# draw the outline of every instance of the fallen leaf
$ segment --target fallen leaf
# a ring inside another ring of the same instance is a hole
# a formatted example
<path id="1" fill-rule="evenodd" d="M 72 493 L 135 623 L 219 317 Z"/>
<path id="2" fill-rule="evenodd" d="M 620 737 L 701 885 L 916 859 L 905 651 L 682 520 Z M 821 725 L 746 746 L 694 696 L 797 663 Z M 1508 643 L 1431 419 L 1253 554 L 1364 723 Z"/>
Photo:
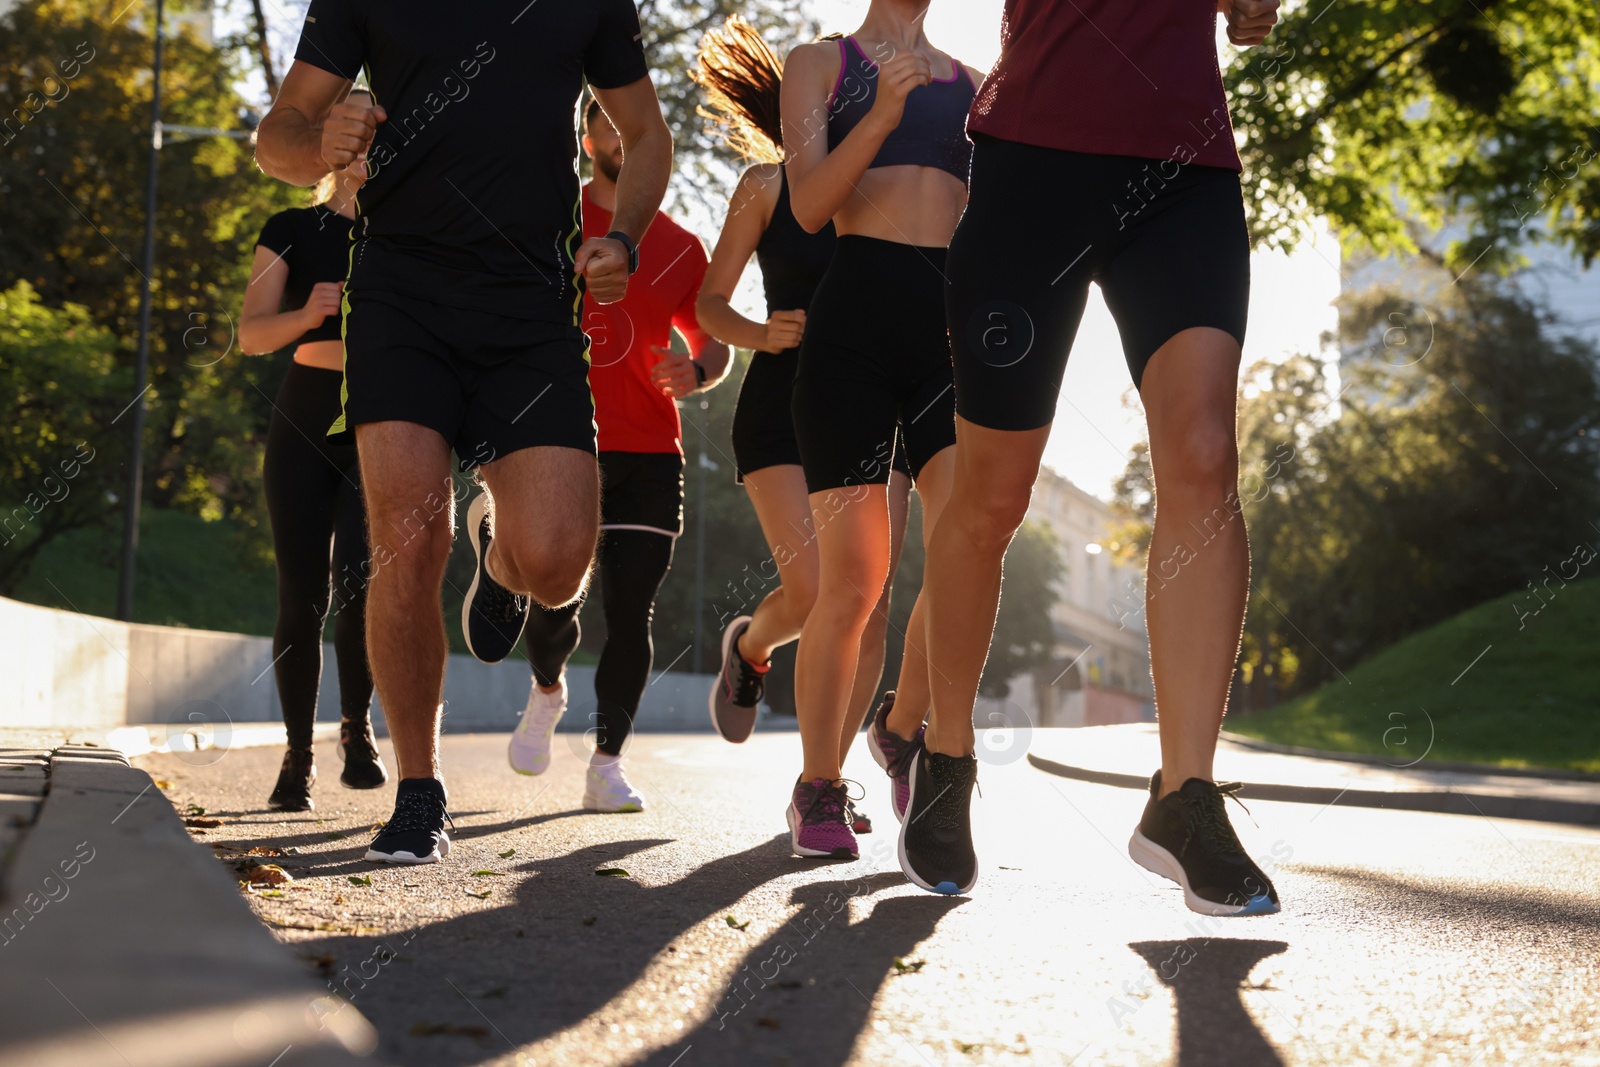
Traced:
<path id="1" fill-rule="evenodd" d="M 514 847 L 498 854 L 500 858 L 504 859 L 512 857 L 516 851 Z"/>
<path id="2" fill-rule="evenodd" d="M 478 892 L 470 890 L 463 890 L 468 895 L 480 899 L 487 899 L 490 895 L 490 890 L 486 889 L 484 891 Z"/>
<path id="3" fill-rule="evenodd" d="M 262 864 L 249 868 L 245 873 L 245 879 L 252 884 L 263 884 L 274 885 L 285 884 L 293 881 L 292 876 L 280 866 L 273 864 Z"/>
<path id="4" fill-rule="evenodd" d="M 351 885 L 371 886 L 372 882 L 370 874 L 359 876 L 348 876 L 348 880 Z"/>
<path id="5" fill-rule="evenodd" d="M 375 834 L 382 830 L 386 827 L 386 821 L 379 821 L 370 828 L 369 832 Z"/>
<path id="6" fill-rule="evenodd" d="M 626 878 L 631 877 L 625 869 L 618 867 L 604 868 L 595 870 L 595 875 L 605 877 L 619 877 Z"/>
<path id="7" fill-rule="evenodd" d="M 194 828 L 216 828 L 222 826 L 223 822 L 221 819 L 211 818 L 189 817 L 184 819 L 184 824 L 189 827 Z"/>
<path id="8" fill-rule="evenodd" d="M 285 849 L 281 850 L 276 848 L 264 846 L 255 846 L 248 849 L 245 854 L 249 855 L 266 856 L 277 856 L 292 853 L 296 850 L 290 849 Z"/>
<path id="9" fill-rule="evenodd" d="M 342 840 L 350 836 L 348 833 L 335 831 L 324 834 L 324 840 L 329 842 Z"/>
<path id="10" fill-rule="evenodd" d="M 958 1050 L 964 1054 L 970 1055 L 982 1049 L 983 1045 L 976 1043 L 969 1043 L 957 1041 L 956 1043 Z"/>
<path id="11" fill-rule="evenodd" d="M 206 814 L 206 810 L 204 807 L 190 803 L 184 810 L 184 814 L 188 816 L 202 816 Z"/>
<path id="12" fill-rule="evenodd" d="M 768 1016 L 757 1018 L 756 1025 L 763 1028 L 771 1030 L 779 1030 L 781 1025 L 778 1019 Z"/>
<path id="13" fill-rule="evenodd" d="M 744 930 L 749 926 L 751 921 L 739 922 L 734 915 L 729 914 L 725 916 L 725 921 L 728 926 L 740 930 Z"/>
<path id="14" fill-rule="evenodd" d="M 205 829 L 193 827 L 189 827 L 188 830 L 191 834 L 200 835 L 207 834 L 209 831 Z"/>
<path id="15" fill-rule="evenodd" d="M 173 784 L 169 781 L 164 779 L 155 779 L 153 784 L 159 789 L 164 790 L 170 789 Z M 21 766 L 13 768 L 15 770 L 23 770 Z"/>
<path id="16" fill-rule="evenodd" d="M 333 900 L 332 903 L 337 904 L 343 904 L 347 903 L 346 899 L 342 893 L 337 895 Z"/>
<path id="17" fill-rule="evenodd" d="M 503 873 L 494 871 L 487 869 L 480 869 L 472 872 L 472 876 L 477 877 L 504 877 Z"/>
<path id="18" fill-rule="evenodd" d="M 280 890 L 264 890 L 256 894 L 263 897 L 283 897 L 285 894 Z"/>
<path id="19" fill-rule="evenodd" d="M 431 1023 L 417 1022 L 410 1027 L 409 1032 L 412 1036 L 426 1037 L 431 1036 L 466 1036 L 476 1038 L 486 1038 L 489 1032 L 487 1028 L 474 1024 L 442 1023 Z"/>
<path id="20" fill-rule="evenodd" d="M 597 916 L 587 916 L 582 921 L 582 925 L 589 927 L 594 925 L 597 921 Z M 518 937 L 523 936 L 522 932 L 518 931 Z"/>
<path id="21" fill-rule="evenodd" d="M 919 972 L 926 965 L 924 960 L 912 960 L 908 961 L 901 958 L 894 958 L 893 965 L 898 974 L 907 974 Z"/>

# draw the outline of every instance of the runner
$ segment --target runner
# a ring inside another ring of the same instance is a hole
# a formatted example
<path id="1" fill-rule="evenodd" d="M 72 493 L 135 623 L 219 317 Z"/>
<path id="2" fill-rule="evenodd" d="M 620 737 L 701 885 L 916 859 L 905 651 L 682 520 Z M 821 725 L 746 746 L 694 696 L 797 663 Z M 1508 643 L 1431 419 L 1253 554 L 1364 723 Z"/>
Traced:
<path id="1" fill-rule="evenodd" d="M 369 721 L 372 687 L 365 645 L 365 603 L 369 556 L 355 447 L 328 443 L 325 431 L 339 412 L 344 354 L 340 309 L 360 174 L 346 171 L 328 175 L 317 187 L 311 207 L 280 212 L 267 221 L 258 240 L 239 324 L 239 344 L 247 354 L 266 354 L 294 345 L 293 360 L 275 398 L 265 446 L 264 487 L 272 530 L 278 590 L 278 611 L 273 638 L 273 669 L 289 746 L 267 806 L 284 812 L 313 810 L 311 790 L 314 780 L 313 733 L 323 662 L 323 630 L 331 605 L 330 578 L 339 592 L 334 636 L 341 709 L 341 785 L 359 789 L 377 788 L 388 780 Z M 359 101 L 371 102 L 368 93 L 351 93 Z"/>
<path id="2" fill-rule="evenodd" d="M 644 797 L 626 778 L 621 759 L 652 665 L 651 620 L 656 594 L 670 566 L 675 541 L 682 531 L 683 457 L 677 400 L 717 385 L 728 372 L 729 350 L 702 330 L 695 316 L 695 303 L 708 261 L 700 240 L 661 212 L 639 244 L 641 272 L 623 301 L 586 310 L 584 325 L 591 339 L 590 386 L 595 398 L 602 486 L 601 533 L 597 562 L 607 637 L 594 675 L 596 741 L 586 778 L 584 808 L 604 812 L 644 811 Z M 551 736 L 568 703 L 565 665 L 579 643 L 581 599 L 559 608 L 534 608 L 524 632 L 525 650 L 534 671 L 529 701 L 507 749 L 510 765 L 521 774 L 538 775 L 548 770 Z M 622 161 L 622 140 L 596 101 L 585 108 L 583 148 L 593 162 L 593 177 L 583 190 L 582 219 L 586 237 L 610 231 Z M 674 353 L 669 346 L 675 328 L 691 353 Z"/>
<path id="3" fill-rule="evenodd" d="M 746 664 L 767 664 L 776 648 L 797 638 L 816 595 L 818 560 L 808 495 L 790 408 L 800 341 L 811 300 L 832 258 L 836 236 L 831 222 L 816 234 L 806 233 L 793 218 L 782 164 L 780 98 L 782 63 L 752 26 L 739 16 L 731 16 L 723 29 L 705 35 L 692 76 L 706 93 L 714 128 L 750 165 L 737 184 L 698 302 L 699 317 L 706 328 L 726 342 L 753 350 L 734 414 L 732 444 L 737 475 L 757 512 L 780 582 L 751 613 L 729 620 L 724 633 L 723 667 L 734 649 Z M 903 447 L 896 449 L 888 489 L 891 541 L 888 576 L 861 638 L 861 653 L 838 746 L 841 765 L 872 706 L 884 668 L 891 593 L 909 511 L 910 476 Z M 741 743 L 752 733 L 764 687 L 765 669 L 742 671 L 743 688 L 720 685 L 711 694 L 712 721 L 725 739 Z M 732 308 L 731 298 L 752 255 L 761 266 L 768 316 L 764 324 L 747 318 Z M 853 821 L 857 833 L 871 832 L 867 814 L 856 809 Z"/>
<path id="4" fill-rule="evenodd" d="M 792 409 L 819 548 L 819 593 L 803 627 L 796 665 L 796 697 L 805 759 L 787 813 L 793 851 L 800 856 L 853 858 L 858 854 L 838 752 L 865 627 L 886 578 L 890 544 L 886 486 L 898 429 L 923 502 L 925 529 L 933 528 L 948 494 L 954 445 L 953 400 L 942 288 L 946 245 L 965 204 L 970 151 L 962 126 L 975 92 L 975 74 L 929 44 L 921 29 L 927 0 L 873 0 L 860 29 L 850 37 L 800 46 L 790 54 L 782 85 L 783 133 L 792 212 L 801 226 L 814 233 L 833 221 L 839 235 L 835 255 L 810 306 L 796 373 Z M 913 612 L 895 699 L 881 706 L 872 727 L 873 751 L 892 766 L 912 747 L 928 705 L 928 667 L 919 639 L 920 599 Z M 750 664 L 732 655 L 721 683 L 736 693 Z"/>
<path id="5" fill-rule="evenodd" d="M 1182 884 L 1189 908 L 1212 915 L 1277 911 L 1276 889 L 1240 846 L 1224 807 L 1232 788 L 1212 782 L 1212 758 L 1239 646 L 1248 584 L 1248 544 L 1237 504 L 1236 390 L 1249 287 L 1249 250 L 1234 141 L 1214 46 L 1215 14 L 1181 0 L 1130 5 L 1112 0 L 1008 0 L 1001 57 L 974 104 L 969 127 L 976 143 L 970 204 L 950 249 L 948 299 L 959 419 L 954 491 L 929 549 L 926 592 L 935 702 L 922 753 L 910 764 L 911 816 L 903 826 L 900 854 L 906 874 L 922 888 L 968 892 L 978 878 L 968 813 L 976 768 L 971 714 L 997 608 L 1003 554 L 1024 517 L 1056 407 L 1062 376 L 1091 280 L 1098 281 L 1119 327 L 1128 367 L 1145 406 L 1159 507 L 1149 560 L 1181 562 L 1181 570 L 1147 606 L 1151 656 L 1161 731 L 1161 766 L 1129 850 L 1140 864 Z M 1276 20 L 1277 0 L 1219 0 L 1235 45 L 1260 43 Z M 1191 549 L 1192 531 L 1202 528 L 1213 543 Z"/>
<path id="6" fill-rule="evenodd" d="M 478 658 L 496 662 L 515 646 L 531 600 L 557 607 L 578 598 L 586 582 L 598 529 L 598 469 L 585 340 L 576 318 L 585 289 L 599 304 L 620 300 L 671 169 L 671 139 L 649 78 L 635 8 L 626 0 L 560 0 L 519 9 L 468 7 L 445 16 L 423 0 L 311 0 L 296 60 L 258 134 L 257 159 L 268 174 L 302 185 L 349 166 L 369 175 L 361 196 L 345 298 L 346 400 L 333 432 L 357 435 L 375 567 L 368 603 L 368 648 L 400 771 L 395 810 L 366 857 L 398 863 L 435 862 L 448 852 L 446 794 L 437 752 L 446 645 L 439 596 L 454 523 L 450 452 L 494 494 L 474 499 L 466 521 L 479 562 L 469 594 L 469 643 Z M 628 161 L 619 177 L 613 232 L 602 238 L 581 239 L 575 109 L 586 79 L 620 133 Z M 342 99 L 364 68 L 378 105 Z"/>

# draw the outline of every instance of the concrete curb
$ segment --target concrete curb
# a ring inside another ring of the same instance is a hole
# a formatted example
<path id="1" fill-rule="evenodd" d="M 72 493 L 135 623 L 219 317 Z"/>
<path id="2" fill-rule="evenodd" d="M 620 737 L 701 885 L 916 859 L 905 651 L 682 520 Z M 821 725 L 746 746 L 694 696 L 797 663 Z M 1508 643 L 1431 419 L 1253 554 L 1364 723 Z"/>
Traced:
<path id="1" fill-rule="evenodd" d="M 1538 779 L 1556 781 L 1600 782 L 1600 774 L 1551 768 L 1519 768 L 1467 761 L 1424 760 L 1405 766 L 1428 770 Z M 1390 758 L 1362 753 L 1348 753 L 1270 742 L 1223 730 L 1219 738 L 1233 744 L 1263 752 L 1383 767 L 1393 769 L 1397 766 Z"/>
<path id="2" fill-rule="evenodd" d="M 50 753 L 43 797 L 31 826 L 20 828 L 0 900 L 0 1003 L 6 1004 L 6 1023 L 0 1036 L 0 1062 L 43 1067 L 126 1067 L 130 1062 L 205 1067 L 274 1063 L 279 1067 L 348 1067 L 376 1046 L 376 1033 L 355 1009 L 328 994 L 261 924 L 215 856 L 192 842 L 179 817 L 145 771 L 132 768 L 118 751 L 63 746 Z M 29 752 L 17 758 L 35 769 L 41 761 Z"/>
<path id="3" fill-rule="evenodd" d="M 155 753 L 196 752 L 214 749 L 223 750 L 264 746 L 287 746 L 286 730 L 281 723 L 248 723 L 189 725 L 172 723 L 111 727 L 20 727 L 0 728 L 0 749 L 7 747 L 50 750 L 63 745 L 118 752 L 128 758 Z M 339 723 L 316 723 L 313 728 L 315 743 L 338 739 Z"/>
<path id="4" fill-rule="evenodd" d="M 1242 799 L 1324 805 L 1339 803 L 1347 806 L 1468 815 L 1593 826 L 1600 826 L 1600 805 L 1537 797 L 1515 797 L 1450 790 L 1379 791 L 1366 789 L 1246 782 L 1238 793 Z M 1150 777 L 1072 766 L 1029 752 L 1028 762 L 1046 773 L 1091 783 L 1148 791 Z"/>

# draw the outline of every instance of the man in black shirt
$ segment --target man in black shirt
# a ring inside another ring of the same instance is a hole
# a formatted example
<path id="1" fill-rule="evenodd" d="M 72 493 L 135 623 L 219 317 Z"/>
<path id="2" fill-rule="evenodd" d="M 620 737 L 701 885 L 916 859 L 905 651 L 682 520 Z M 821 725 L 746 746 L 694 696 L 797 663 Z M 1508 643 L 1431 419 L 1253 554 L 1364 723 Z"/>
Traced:
<path id="1" fill-rule="evenodd" d="M 530 598 L 551 607 L 571 602 L 585 585 L 597 535 L 599 490 L 586 341 L 577 323 L 584 291 L 603 304 L 623 297 L 641 240 L 661 201 L 671 165 L 671 141 L 648 72 L 632 0 L 492 0 L 447 12 L 428 0 L 311 0 L 296 59 L 258 135 L 257 159 L 266 174 L 307 186 L 331 171 L 355 166 L 365 171 L 345 293 L 346 396 L 334 433 L 355 432 L 367 499 L 374 571 L 368 598 L 369 659 L 401 771 L 395 813 L 367 853 L 369 860 L 437 862 L 450 848 L 437 738 L 447 648 L 438 599 L 454 526 L 449 452 L 480 475 L 495 503 L 491 517 L 477 498 L 466 519 L 479 563 L 464 613 L 473 654 L 492 663 L 508 654 L 521 632 Z M 625 152 L 612 231 L 604 238 L 581 239 L 575 106 L 586 81 L 620 133 Z M 375 104 L 346 100 L 353 80 L 364 70 Z"/>

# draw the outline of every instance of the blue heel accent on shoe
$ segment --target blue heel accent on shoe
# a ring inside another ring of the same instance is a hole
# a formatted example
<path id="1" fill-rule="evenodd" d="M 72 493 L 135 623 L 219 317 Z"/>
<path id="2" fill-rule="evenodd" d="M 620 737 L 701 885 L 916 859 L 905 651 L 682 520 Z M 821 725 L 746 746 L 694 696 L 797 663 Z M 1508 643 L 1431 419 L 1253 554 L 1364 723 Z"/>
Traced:
<path id="1" fill-rule="evenodd" d="M 1279 907 L 1268 895 L 1260 895 L 1251 898 L 1242 911 L 1237 914 L 1244 915 L 1258 915 L 1278 913 Z"/>
<path id="2" fill-rule="evenodd" d="M 954 895 L 958 893 L 958 888 L 955 883 L 948 881 L 942 881 L 935 886 L 934 891 L 941 894 L 948 895 Z"/>

